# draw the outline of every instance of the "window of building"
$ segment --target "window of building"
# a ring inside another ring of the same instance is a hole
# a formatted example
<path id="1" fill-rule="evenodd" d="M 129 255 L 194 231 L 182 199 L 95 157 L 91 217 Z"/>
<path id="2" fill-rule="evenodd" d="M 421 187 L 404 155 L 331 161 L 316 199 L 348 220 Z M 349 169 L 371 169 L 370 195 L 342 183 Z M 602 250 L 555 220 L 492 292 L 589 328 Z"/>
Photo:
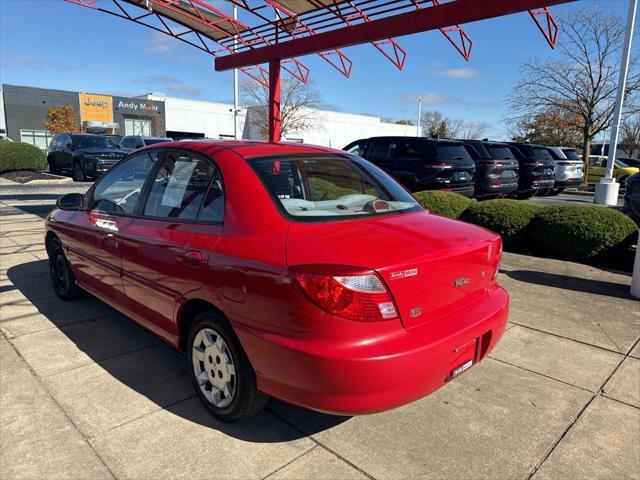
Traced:
<path id="1" fill-rule="evenodd" d="M 131 119 L 125 118 L 125 136 L 151 136 L 151 121 L 142 119 Z"/>
<path id="2" fill-rule="evenodd" d="M 54 135 L 52 133 L 45 130 L 25 130 L 21 129 L 20 131 L 21 141 L 35 146 L 43 150 L 47 149 Z"/>

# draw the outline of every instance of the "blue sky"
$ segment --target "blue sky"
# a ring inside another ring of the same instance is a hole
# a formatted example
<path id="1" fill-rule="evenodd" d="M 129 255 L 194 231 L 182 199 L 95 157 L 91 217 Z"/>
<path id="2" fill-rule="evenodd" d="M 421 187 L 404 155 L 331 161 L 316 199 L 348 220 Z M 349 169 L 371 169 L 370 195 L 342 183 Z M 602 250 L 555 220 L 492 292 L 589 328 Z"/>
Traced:
<path id="1" fill-rule="evenodd" d="M 3 83 L 111 94 L 136 95 L 154 91 L 174 96 L 216 101 L 230 101 L 232 97 L 232 77 L 230 73 L 218 73 L 213 70 L 213 58 L 181 42 L 124 20 L 59 0 L 0 0 L 0 78 Z M 507 114 L 505 100 L 518 73 L 519 64 L 533 56 L 552 57 L 557 54 L 549 48 L 527 13 L 465 25 L 465 29 L 474 42 L 471 62 L 466 62 L 439 32 L 428 32 L 397 39 L 408 55 L 404 71 L 399 71 L 370 44 L 343 50 L 355 62 L 351 78 L 347 80 L 317 56 L 304 57 L 304 63 L 312 69 L 312 79 L 326 104 L 346 112 L 375 114 L 391 119 L 416 118 L 417 95 L 424 97 L 424 109 L 441 111 L 448 116 L 488 122 L 491 126 L 491 136 L 497 138 L 506 136 L 503 120 Z M 603 0 L 596 2 L 583 0 L 551 9 L 557 15 L 572 10 L 598 4 L 625 18 L 628 6 L 628 0 Z M 216 1 L 216 6 L 228 9 L 222 1 Z M 241 13 L 240 20 L 252 21 Z M 109 5 L 109 0 L 98 1 Z"/>

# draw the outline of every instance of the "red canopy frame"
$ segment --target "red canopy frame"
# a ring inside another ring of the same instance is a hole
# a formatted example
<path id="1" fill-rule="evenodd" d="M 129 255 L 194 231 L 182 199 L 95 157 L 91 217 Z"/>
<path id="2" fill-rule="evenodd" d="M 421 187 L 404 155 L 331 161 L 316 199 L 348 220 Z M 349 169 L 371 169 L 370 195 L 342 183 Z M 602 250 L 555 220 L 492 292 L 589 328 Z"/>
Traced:
<path id="1" fill-rule="evenodd" d="M 215 70 L 222 71 L 237 68 L 269 89 L 269 141 L 279 141 L 281 129 L 280 70 L 283 69 L 302 82 L 307 83 L 310 70 L 295 57 L 317 54 L 346 77 L 350 76 L 353 63 L 340 49 L 359 44 L 370 43 L 398 68 L 403 69 L 407 53 L 394 38 L 406 35 L 438 29 L 465 59 L 469 60 L 474 43 L 460 24 L 528 11 L 550 46 L 555 47 L 559 28 L 547 7 L 576 0 L 451 0 L 443 3 L 439 0 L 227 0 L 263 23 L 251 26 L 232 17 L 204 0 L 110 0 L 116 8 L 110 10 L 101 6 L 109 0 L 64 0 L 97 10 L 146 26 L 187 43 L 215 57 Z M 138 7 L 145 12 L 138 15 L 130 13 L 123 5 Z M 150 24 L 149 19 L 157 19 L 159 25 Z M 183 28 L 180 32 L 166 21 Z M 263 66 L 269 64 L 268 72 Z"/>

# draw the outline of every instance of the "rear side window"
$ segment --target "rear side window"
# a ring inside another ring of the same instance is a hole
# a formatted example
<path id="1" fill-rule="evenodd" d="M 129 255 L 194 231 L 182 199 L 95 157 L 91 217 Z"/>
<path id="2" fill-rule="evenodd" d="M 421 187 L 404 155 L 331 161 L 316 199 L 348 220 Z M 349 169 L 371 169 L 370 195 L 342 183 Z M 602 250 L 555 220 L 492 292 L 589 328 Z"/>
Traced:
<path id="1" fill-rule="evenodd" d="M 399 161 L 403 161 L 426 160 L 434 157 L 434 152 L 429 143 L 418 140 L 396 140 L 389 146 L 389 155 L 392 160 Z"/>
<path id="2" fill-rule="evenodd" d="M 356 155 L 361 157 L 365 157 L 366 149 L 367 151 L 368 142 L 358 142 L 358 143 L 349 147 L 346 151 L 354 155 Z"/>
<path id="3" fill-rule="evenodd" d="M 334 155 L 312 156 L 301 156 L 286 155 L 281 157 L 254 158 L 248 161 L 280 208 L 289 216 L 308 221 L 319 221 L 338 220 L 360 216 L 390 214 L 400 212 L 414 211 L 421 209 L 414 199 L 392 179 L 377 168 L 354 157 L 346 158 Z"/>
<path id="4" fill-rule="evenodd" d="M 436 149 L 440 160 L 446 162 L 450 163 L 467 162 L 472 162 L 472 159 L 467 150 L 463 145 L 437 145 Z"/>
<path id="5" fill-rule="evenodd" d="M 541 160 L 553 160 L 553 159 L 547 150 L 543 148 L 532 148 L 533 157 L 536 159 Z"/>
<path id="6" fill-rule="evenodd" d="M 171 152 L 167 156 L 158 170 L 150 188 L 143 214 L 151 217 L 187 220 L 197 220 L 200 213 L 202 221 L 222 221 L 222 217 L 224 198 L 222 194 L 222 186 L 217 168 L 209 161 L 189 153 L 179 152 Z M 211 185 L 214 178 L 218 181 Z"/>
<path id="7" fill-rule="evenodd" d="M 505 146 L 489 146 L 489 151 L 492 159 L 499 160 L 506 160 L 515 159 L 515 158 L 511 149 Z"/>
<path id="8" fill-rule="evenodd" d="M 563 149 L 563 151 L 568 160 L 581 160 L 576 151 L 577 150 L 569 149 Z"/>

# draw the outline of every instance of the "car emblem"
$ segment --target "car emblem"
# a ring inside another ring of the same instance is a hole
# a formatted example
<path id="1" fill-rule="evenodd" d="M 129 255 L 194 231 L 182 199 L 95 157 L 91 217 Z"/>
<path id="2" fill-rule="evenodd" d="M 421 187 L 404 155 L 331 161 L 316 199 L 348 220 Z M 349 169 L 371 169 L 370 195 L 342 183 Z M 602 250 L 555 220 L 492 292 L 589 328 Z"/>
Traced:
<path id="1" fill-rule="evenodd" d="M 415 268 L 414 269 L 410 269 L 402 271 L 398 271 L 390 273 L 390 279 L 392 280 L 409 277 L 411 276 L 415 276 L 418 274 L 418 270 L 419 269 Z"/>
<path id="2" fill-rule="evenodd" d="M 423 313 L 423 309 L 421 307 L 417 307 L 412 309 L 411 309 L 409 314 L 411 318 L 414 318 L 419 316 Z"/>
<path id="3" fill-rule="evenodd" d="M 467 285 L 470 284 L 470 279 L 466 277 L 460 277 L 454 280 L 454 286 L 455 288 L 459 288 Z"/>

